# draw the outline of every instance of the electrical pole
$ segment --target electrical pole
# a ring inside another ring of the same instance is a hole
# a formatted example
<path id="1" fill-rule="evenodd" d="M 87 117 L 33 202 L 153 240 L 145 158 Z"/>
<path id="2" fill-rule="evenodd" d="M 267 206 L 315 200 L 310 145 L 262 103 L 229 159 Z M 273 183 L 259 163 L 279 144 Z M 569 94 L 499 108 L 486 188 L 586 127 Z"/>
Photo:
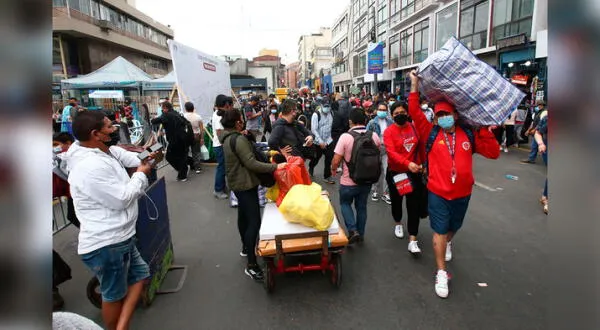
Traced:
<path id="1" fill-rule="evenodd" d="M 371 40 L 373 43 L 377 43 L 376 23 L 375 6 L 372 7 L 372 23 L 371 36 Z M 374 86 L 372 95 L 374 95 L 378 94 L 378 74 L 374 72 Z M 367 67 L 368 65 L 368 51 L 367 53 Z"/>

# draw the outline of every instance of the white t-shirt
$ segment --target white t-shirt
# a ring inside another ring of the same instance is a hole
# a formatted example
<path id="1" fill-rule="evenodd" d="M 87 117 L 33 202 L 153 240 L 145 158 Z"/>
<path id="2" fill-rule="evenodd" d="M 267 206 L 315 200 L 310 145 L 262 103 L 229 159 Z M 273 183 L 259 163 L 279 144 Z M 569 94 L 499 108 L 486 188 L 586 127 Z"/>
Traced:
<path id="1" fill-rule="evenodd" d="M 212 119 L 213 139 L 213 147 L 220 147 L 221 145 L 217 135 L 217 130 L 223 130 L 224 128 L 221 123 L 221 116 L 217 115 L 218 110 L 213 111 Z"/>
<path id="2" fill-rule="evenodd" d="M 197 134 L 200 133 L 200 123 L 202 123 L 202 117 L 196 113 L 194 112 L 186 112 L 182 115 L 191 123 L 193 130 L 193 132 Z"/>

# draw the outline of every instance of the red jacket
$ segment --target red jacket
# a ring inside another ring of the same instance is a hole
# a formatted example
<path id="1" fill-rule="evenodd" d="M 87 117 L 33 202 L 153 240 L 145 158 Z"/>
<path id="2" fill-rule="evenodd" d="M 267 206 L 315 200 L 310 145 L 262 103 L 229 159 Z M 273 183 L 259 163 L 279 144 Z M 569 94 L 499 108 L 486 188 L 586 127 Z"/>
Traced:
<path id="1" fill-rule="evenodd" d="M 388 167 L 391 171 L 401 173 L 409 172 L 408 166 L 411 162 L 415 162 L 417 165 L 422 164 L 422 154 L 419 147 L 419 136 L 413 124 L 408 123 L 403 127 L 393 124 L 386 129 L 383 135 L 385 147 L 388 157 Z"/>
<path id="2" fill-rule="evenodd" d="M 465 197 L 470 195 L 474 184 L 472 150 L 468 136 L 461 127 L 456 126 L 455 162 L 456 166 L 456 182 L 452 184 L 451 177 L 452 159 L 445 141 L 443 129 L 435 139 L 428 157 L 428 182 L 427 189 L 447 200 L 453 200 Z M 428 122 L 420 107 L 419 94 L 415 92 L 409 94 L 408 101 L 409 113 L 424 143 L 426 143 L 433 125 Z M 493 134 L 484 128 L 474 131 L 475 145 L 476 152 L 487 158 L 494 159 L 499 158 L 499 145 Z M 452 137 L 448 134 L 448 139 L 451 144 Z"/>

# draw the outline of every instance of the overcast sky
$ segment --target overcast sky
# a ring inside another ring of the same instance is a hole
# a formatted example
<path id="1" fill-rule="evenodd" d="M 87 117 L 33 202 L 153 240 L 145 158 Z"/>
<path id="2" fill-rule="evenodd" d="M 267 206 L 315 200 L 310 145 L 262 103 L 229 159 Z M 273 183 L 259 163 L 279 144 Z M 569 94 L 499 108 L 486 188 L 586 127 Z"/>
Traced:
<path id="1" fill-rule="evenodd" d="M 136 0 L 137 8 L 164 25 L 170 25 L 175 34 L 175 40 L 212 55 L 240 55 L 250 59 L 258 55 L 261 48 L 278 49 L 284 65 L 298 60 L 297 43 L 301 35 L 318 32 L 319 27 L 330 27 L 351 0 L 304 0 L 300 1 L 278 0 L 156 0 Z"/>

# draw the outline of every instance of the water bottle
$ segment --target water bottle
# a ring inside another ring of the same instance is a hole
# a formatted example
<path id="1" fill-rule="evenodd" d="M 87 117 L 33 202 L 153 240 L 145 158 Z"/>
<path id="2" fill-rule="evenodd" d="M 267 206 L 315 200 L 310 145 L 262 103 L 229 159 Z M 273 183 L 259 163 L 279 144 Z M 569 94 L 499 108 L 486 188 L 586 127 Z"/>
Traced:
<path id="1" fill-rule="evenodd" d="M 508 174 L 505 177 L 510 180 L 515 180 L 515 181 L 519 179 L 519 177 L 517 176 L 512 175 Z"/>

